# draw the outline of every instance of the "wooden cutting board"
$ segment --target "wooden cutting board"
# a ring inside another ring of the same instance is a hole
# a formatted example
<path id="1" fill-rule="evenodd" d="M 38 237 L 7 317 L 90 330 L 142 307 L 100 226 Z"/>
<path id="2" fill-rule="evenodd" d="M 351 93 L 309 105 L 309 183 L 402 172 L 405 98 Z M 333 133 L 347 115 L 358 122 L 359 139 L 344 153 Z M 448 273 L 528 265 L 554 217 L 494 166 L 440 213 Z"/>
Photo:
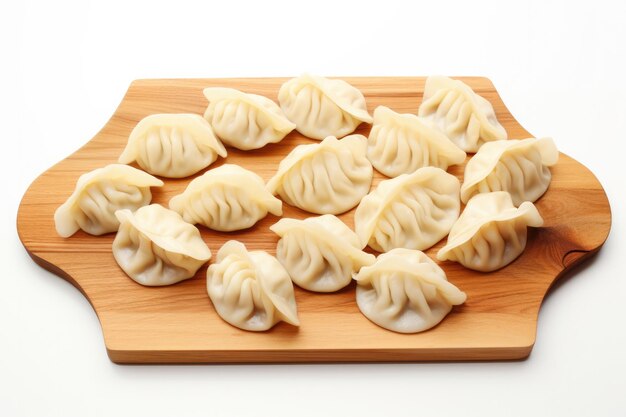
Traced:
<path id="1" fill-rule="evenodd" d="M 535 339 L 538 314 L 543 297 L 554 282 L 567 270 L 599 249 L 608 235 L 611 222 L 610 206 L 601 185 L 588 169 L 568 156 L 561 154 L 549 190 L 536 204 L 545 221 L 545 227 L 530 230 L 528 245 L 523 255 L 507 267 L 489 274 L 470 271 L 455 263 L 440 263 L 451 281 L 468 295 L 467 303 L 458 307 L 437 327 L 419 334 L 403 335 L 380 328 L 361 315 L 356 305 L 354 283 L 338 293 L 318 294 L 295 288 L 301 324 L 299 328 L 282 323 L 264 333 L 246 332 L 230 326 L 218 317 L 206 293 L 205 265 L 194 278 L 172 286 L 152 288 L 141 286 L 127 277 L 114 261 L 111 250 L 114 234 L 95 238 L 81 231 L 66 240 L 58 236 L 54 230 L 53 212 L 71 193 L 79 176 L 83 173 L 116 161 L 125 146 L 129 133 L 140 119 L 152 113 L 183 112 L 203 113 L 207 104 L 201 89 L 210 86 L 227 86 L 277 99 L 278 89 L 285 79 L 266 79 L 169 79 L 139 80 L 132 83 L 118 109 L 100 132 L 82 148 L 39 176 L 25 193 L 18 212 L 17 227 L 21 241 L 35 262 L 71 282 L 89 299 L 100 321 L 109 358 L 118 363 L 399 361 L 442 360 L 488 360 L 525 358 L 531 352 Z M 366 77 L 344 79 L 364 92 L 370 113 L 380 104 L 398 111 L 415 113 L 421 101 L 425 77 Z M 254 171 L 267 180 L 276 172 L 279 161 L 297 144 L 315 142 L 294 131 L 281 142 L 255 151 L 244 152 L 229 148 L 227 159 L 218 161 L 212 168 L 225 162 L 237 164 Z M 220 234 L 201 227 L 202 235 L 215 256 L 222 244 L 229 239 L 240 239 L 251 250 L 262 249 L 274 254 L 277 238 L 268 228 L 279 219 L 270 215 L 247 231 Z M 463 81 L 492 103 L 510 138 L 532 137 L 509 113 L 490 81 L 486 78 L 462 77 Z M 181 192 L 192 178 L 177 180 L 166 179 L 163 189 L 153 189 L 154 202 L 166 205 L 171 197 Z M 311 215 L 284 204 L 284 217 L 303 218 Z M 339 217 L 353 227 L 353 210 Z M 449 171 L 462 179 L 463 167 L 458 165 Z M 446 239 L 426 252 L 433 257 Z M 356 133 L 368 134 L 370 125 L 361 125 Z M 383 177 L 376 172 L 373 188 Z M 555 138 L 557 146 L 568 138 Z"/>

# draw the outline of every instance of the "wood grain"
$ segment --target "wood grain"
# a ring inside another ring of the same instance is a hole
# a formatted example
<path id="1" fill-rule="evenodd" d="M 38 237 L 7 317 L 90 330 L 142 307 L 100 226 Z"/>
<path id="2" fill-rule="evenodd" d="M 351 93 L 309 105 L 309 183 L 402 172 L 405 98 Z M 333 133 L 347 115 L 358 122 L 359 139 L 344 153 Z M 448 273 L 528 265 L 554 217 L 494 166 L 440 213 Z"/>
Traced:
<path id="1" fill-rule="evenodd" d="M 149 288 L 135 283 L 119 269 L 110 251 L 114 235 L 95 237 L 80 232 L 66 240 L 55 234 L 53 212 L 71 193 L 78 177 L 83 173 L 116 161 L 125 146 L 129 133 L 138 121 L 149 114 L 167 112 L 190 112 L 202 114 L 207 104 L 201 90 L 209 86 L 229 86 L 277 99 L 278 88 L 286 79 L 173 79 L 139 80 L 133 82 L 115 113 L 98 134 L 82 148 L 38 177 L 25 193 L 18 212 L 17 228 L 21 241 L 35 262 L 70 281 L 88 298 L 100 319 L 108 354 L 112 361 L 122 363 L 267 362 L 466 360 L 518 359 L 526 357 L 533 347 L 540 304 L 549 287 L 572 265 L 583 260 L 602 246 L 610 230 L 611 216 L 608 200 L 599 182 L 587 168 L 564 154 L 553 170 L 553 180 L 547 193 L 536 204 L 545 220 L 545 227 L 531 230 L 526 251 L 519 259 L 501 270 L 487 274 L 470 271 L 454 263 L 441 263 L 451 282 L 467 293 L 468 301 L 457 308 L 438 326 L 426 332 L 413 335 L 396 334 L 378 327 L 361 315 L 355 303 L 354 283 L 336 294 L 317 294 L 295 288 L 301 328 L 282 323 L 264 333 L 249 333 L 230 326 L 218 317 L 206 294 L 204 266 L 193 279 L 169 287 Z M 343 78 L 364 92 L 370 113 L 380 104 L 400 112 L 416 112 L 422 97 L 425 79 L 420 77 L 368 78 Z M 280 160 L 297 144 L 313 142 L 294 131 L 278 144 L 269 145 L 258 151 L 244 152 L 229 148 L 227 159 L 218 161 L 212 168 L 225 162 L 238 164 L 257 173 L 267 180 L 273 175 Z M 240 239 L 251 249 L 263 249 L 274 254 L 277 237 L 267 228 L 279 219 L 270 215 L 252 228 L 243 232 L 220 233 L 201 228 L 203 237 L 214 254 L 227 239 Z M 493 104 L 498 117 L 512 139 L 531 136 L 509 113 L 490 81 L 486 78 L 462 77 L 464 81 Z M 168 180 L 162 190 L 154 190 L 154 202 L 166 205 L 171 197 L 181 192 L 192 178 Z M 285 204 L 283 216 L 302 218 L 310 215 Z M 339 217 L 353 227 L 353 210 Z M 451 168 L 450 172 L 462 178 L 463 166 Z M 367 135 L 370 127 L 362 124 L 356 132 Z M 443 245 L 443 241 L 426 252 L 432 256 Z M 383 177 L 376 172 L 374 187 Z"/>

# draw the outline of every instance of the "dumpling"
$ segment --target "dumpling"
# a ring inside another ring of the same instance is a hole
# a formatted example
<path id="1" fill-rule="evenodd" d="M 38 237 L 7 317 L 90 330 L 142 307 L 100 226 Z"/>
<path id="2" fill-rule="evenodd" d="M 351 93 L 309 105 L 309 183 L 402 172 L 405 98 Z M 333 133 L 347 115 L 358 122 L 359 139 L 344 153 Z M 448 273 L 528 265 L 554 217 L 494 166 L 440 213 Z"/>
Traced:
<path id="1" fill-rule="evenodd" d="M 476 152 L 484 142 L 507 139 L 507 132 L 498 121 L 491 103 L 476 93 L 466 84 L 459 80 L 455 80 L 442 76 L 430 76 L 426 81 L 424 94 L 422 103 L 419 108 L 418 115 L 430 120 L 459 147 L 466 152 Z"/>
<path id="2" fill-rule="evenodd" d="M 373 168 L 366 156 L 367 140 L 363 135 L 351 135 L 339 140 L 331 135 L 318 144 L 298 145 L 280 163 L 277 173 L 268 181 L 267 188 L 274 195 L 278 194 L 286 203 L 310 212 L 320 214 L 337 214 L 342 213 L 356 206 L 369 190 L 373 176 Z"/>
<path id="3" fill-rule="evenodd" d="M 362 251 L 359 240 L 355 233 L 339 219 L 333 215 L 328 214 L 303 220 L 284 218 L 269 228 L 282 238 L 277 243 L 277 258 L 285 268 L 295 283 L 305 289 L 318 292 L 332 292 L 337 291 L 346 286 L 351 282 L 353 274 L 357 272 L 361 267 L 372 264 L 375 260 L 375 256 Z"/>
<path id="4" fill-rule="evenodd" d="M 169 285 L 193 277 L 199 268 L 211 258 L 211 252 L 202 239 L 200 233 L 196 227 L 186 222 L 176 213 L 157 204 L 141 207 L 134 213 L 126 209 L 118 210 L 115 214 L 120 222 L 120 227 L 113 243 L 113 256 L 119 265 L 129 277 L 140 284 L 148 286 L 158 286 Z"/>
<path id="5" fill-rule="evenodd" d="M 225 164 L 217 168 L 212 169 L 191 181 L 184 192 L 172 198 L 169 203 L 169 207 L 181 215 L 185 221 L 194 224 L 201 224 L 211 229 L 221 231 L 232 231 L 245 229 L 250 227 L 269 213 L 278 216 L 282 216 L 282 202 L 266 190 L 264 180 L 255 173 L 233 164 Z"/>
<path id="6" fill-rule="evenodd" d="M 58 234 L 63 237 L 69 237 L 80 229 L 92 235 L 100 235 L 118 230 L 119 222 L 115 216 L 115 211 L 121 209 L 135 210 L 150 203 L 152 196 L 150 187 L 160 187 L 164 185 L 162 181 L 142 171 L 126 165 L 116 164 L 111 164 L 81 175 L 76 184 L 75 190 L 64 204 L 59 207 L 54 213 L 55 226 Z"/>
<path id="7" fill-rule="evenodd" d="M 355 212 L 355 230 L 363 247 L 367 245 L 378 251 L 386 252 L 394 248 L 403 248 L 425 250 L 444 238 L 458 217 L 460 210 L 459 188 L 460 184 L 457 178 L 439 168 L 431 167 L 423 167 L 411 174 L 404 174 L 392 179 L 381 181 L 375 190 L 363 198 Z"/>
<path id="8" fill-rule="evenodd" d="M 214 87 L 216 88 L 205 88 L 203 92 L 209 103 L 208 107 L 204 115 L 219 138 L 226 144 L 242 150 L 258 149 L 269 143 L 276 143 L 280 141 L 295 128 L 295 124 L 287 119 L 277 104 L 266 97 L 254 94 L 248 94 L 238 90 L 230 88 Z"/>
<path id="9" fill-rule="evenodd" d="M 368 138 L 368 150 L 367 155 L 373 166 L 380 172 L 389 177 L 395 177 L 401 174 L 409 174 L 424 166 L 433 166 L 446 170 L 449 166 L 459 164 L 465 161 L 466 154 L 428 121 L 411 114 L 399 114 L 384 106 L 378 106 L 374 112 L 374 123 Z"/>
<path id="10" fill-rule="evenodd" d="M 216 160 L 217 156 L 226 157 L 227 153 L 222 143 L 216 138 L 210 125 L 202 116 L 194 114 L 155 114 L 146 117 L 137 124 L 131 133 L 126 147 L 119 158 L 118 163 L 129 164 L 135 161 L 143 169 L 151 174 L 171 178 L 180 178 L 190 176 L 207 167 Z"/>
<path id="11" fill-rule="evenodd" d="M 280 321 L 284 321 L 295 326 L 299 326 L 299 322 L 293 285 L 287 272 L 277 259 L 263 251 L 250 251 L 240 242 L 232 240 L 225 243 L 217 253 L 216 263 L 210 265 L 207 271 L 207 292 L 217 312 L 222 319 L 234 326 L 248 331 L 261 331 L 268 330 Z"/>
<path id="12" fill-rule="evenodd" d="M 463 304 L 467 295 L 448 281 L 445 272 L 433 261 L 421 251 L 397 248 L 379 256 L 373 265 L 363 267 L 355 277 L 357 282 L 356 299 L 359 309 L 369 320 L 386 329 L 402 333 L 417 333 L 434 327 L 450 312 L 453 306 Z"/>
<path id="13" fill-rule="evenodd" d="M 329 136 L 342 137 L 351 133 L 363 122 L 372 124 L 372 118 L 368 112 L 363 94 L 356 88 L 342 80 L 327 78 L 305 74 L 299 77 L 291 79 L 284 83 L 279 90 L 278 99 L 281 107 L 288 119 L 295 123 L 297 131 L 310 138 L 321 140 Z"/>
<path id="14" fill-rule="evenodd" d="M 485 272 L 494 271 L 507 265 L 517 258 L 525 248 L 527 240 L 527 226 L 538 227 L 543 226 L 543 219 L 532 202 L 523 202 L 519 208 L 514 208 L 509 192 L 499 191 L 490 193 L 478 194 L 471 199 L 450 232 L 447 243 L 437 254 L 437 259 L 455 261 L 470 269 Z"/>
<path id="15" fill-rule="evenodd" d="M 505 191 L 510 192 L 514 206 L 518 206 L 525 201 L 534 202 L 546 192 L 551 180 L 551 173 L 548 167 L 556 164 L 558 160 L 558 151 L 552 139 L 548 138 L 537 139 L 531 138 L 522 140 L 513 140 L 490 142 L 483 145 L 474 157 L 470 159 L 465 168 L 464 182 L 461 188 L 461 199 L 466 204 L 474 194 L 496 191 Z"/>

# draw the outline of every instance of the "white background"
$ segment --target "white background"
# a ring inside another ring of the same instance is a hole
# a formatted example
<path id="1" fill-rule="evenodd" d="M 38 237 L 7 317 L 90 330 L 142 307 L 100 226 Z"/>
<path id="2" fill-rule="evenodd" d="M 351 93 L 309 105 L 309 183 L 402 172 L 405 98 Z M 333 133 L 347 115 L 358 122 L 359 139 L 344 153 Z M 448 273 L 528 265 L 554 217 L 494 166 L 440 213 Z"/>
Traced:
<path id="1" fill-rule="evenodd" d="M 626 178 L 623 168 L 626 133 L 626 28 L 626 2 L 504 1 L 415 2 L 409 9 L 402 1 L 277 3 L 265 0 L 241 4 L 237 2 L 108 2 L 55 0 L 3 2 L 0 12 L 0 96 L 2 189 L 0 319 L 0 416 L 175 415 L 425 415 L 439 414 L 528 416 L 535 415 L 626 416 L 626 371 L 624 225 Z M 98 321 L 86 299 L 68 283 L 33 264 L 18 241 L 15 226 L 16 210 L 23 192 L 35 177 L 85 143 L 107 122 L 133 78 L 182 77 L 293 76 L 305 71 L 326 75 L 478 75 L 490 77 L 513 114 L 531 133 L 554 136 L 560 150 L 588 165 L 605 187 L 614 211 L 611 236 L 598 256 L 574 272 L 547 298 L 541 310 L 536 345 L 529 359 L 517 362 L 487 363 L 228 366 L 118 366 L 107 359 Z"/>

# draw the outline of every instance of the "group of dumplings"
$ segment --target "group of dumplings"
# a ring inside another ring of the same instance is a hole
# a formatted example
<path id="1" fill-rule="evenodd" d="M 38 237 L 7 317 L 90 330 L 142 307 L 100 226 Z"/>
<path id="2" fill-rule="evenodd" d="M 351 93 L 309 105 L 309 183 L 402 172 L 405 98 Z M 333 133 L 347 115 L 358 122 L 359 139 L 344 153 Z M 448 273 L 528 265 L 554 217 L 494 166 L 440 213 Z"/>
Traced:
<path id="1" fill-rule="evenodd" d="M 268 98 L 228 88 L 206 88 L 203 92 L 209 103 L 204 117 L 194 114 L 155 114 L 142 119 L 133 129 L 118 163 L 81 175 L 70 198 L 54 214 L 56 229 L 60 236 L 69 237 L 80 229 L 94 236 L 117 231 L 113 244 L 113 257 L 131 279 L 148 286 L 170 285 L 192 277 L 212 255 L 195 224 L 219 231 L 235 231 L 250 228 L 269 213 L 282 217 L 282 202 L 319 215 L 301 220 L 284 217 L 269 228 L 279 236 L 275 258 L 263 251 L 250 251 L 240 242 L 232 240 L 223 245 L 207 271 L 207 292 L 218 314 L 227 322 L 244 330 L 265 331 L 280 321 L 299 326 L 293 283 L 314 292 L 336 292 L 356 280 L 356 303 L 363 314 L 379 326 L 401 333 L 421 332 L 438 324 L 455 306 L 465 302 L 466 295 L 446 279 L 445 271 L 423 252 L 448 235 L 447 244 L 437 252 L 437 259 L 456 261 L 468 268 L 486 272 L 502 268 L 520 255 L 526 246 L 527 226 L 540 227 L 544 222 L 533 203 L 547 190 L 552 176 L 548 167 L 557 163 L 558 153 L 552 139 L 508 139 L 490 103 L 462 82 L 445 77 L 428 77 L 418 115 L 397 113 L 380 105 L 370 117 L 363 94 L 345 81 L 305 75 L 284 82 L 278 94 L 279 106 Z M 293 130 L 321 142 L 296 146 L 280 163 L 276 173 L 266 184 L 260 176 L 237 165 L 225 164 L 193 179 L 182 194 L 172 197 L 168 208 L 151 203 L 151 187 L 161 187 L 165 183 L 152 175 L 177 179 L 195 174 L 228 154 L 223 144 L 248 151 L 280 141 Z M 466 152 L 476 153 L 466 165 L 463 183 L 445 170 L 466 160 Z M 354 208 L 354 231 L 335 216 Z M 389 177 L 370 192 L 374 168 Z M 368 138 L 352 132 L 362 123 L 373 123 Z M 364 251 L 366 245 L 381 253 L 378 257 Z M 134 162 L 144 171 L 125 165 Z"/>

